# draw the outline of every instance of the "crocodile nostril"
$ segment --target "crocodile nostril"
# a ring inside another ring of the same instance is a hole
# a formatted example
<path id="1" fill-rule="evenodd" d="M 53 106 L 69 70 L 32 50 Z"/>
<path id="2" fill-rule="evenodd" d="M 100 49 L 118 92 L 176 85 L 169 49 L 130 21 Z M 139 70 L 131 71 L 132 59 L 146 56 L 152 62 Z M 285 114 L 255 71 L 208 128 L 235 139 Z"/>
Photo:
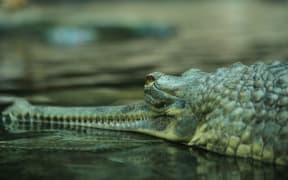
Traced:
<path id="1" fill-rule="evenodd" d="M 155 81 L 155 77 L 153 75 L 149 74 L 148 76 L 147 74 L 145 81 L 145 85 L 148 85 L 154 82 Z"/>

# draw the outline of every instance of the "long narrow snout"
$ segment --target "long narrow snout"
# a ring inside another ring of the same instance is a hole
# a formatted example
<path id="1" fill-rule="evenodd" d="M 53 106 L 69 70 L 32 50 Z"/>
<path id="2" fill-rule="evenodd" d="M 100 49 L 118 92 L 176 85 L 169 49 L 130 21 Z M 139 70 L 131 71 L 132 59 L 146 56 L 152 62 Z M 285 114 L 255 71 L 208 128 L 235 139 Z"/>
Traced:
<path id="1" fill-rule="evenodd" d="M 81 127 L 84 128 L 93 128 L 114 130 L 125 131 L 138 132 L 175 141 L 183 141 L 183 137 L 174 133 L 178 122 L 175 116 L 168 115 L 153 111 L 150 105 L 145 102 L 141 102 L 133 104 L 118 106 L 83 107 L 65 107 L 49 106 L 33 105 L 24 100 L 17 99 L 14 104 L 5 110 L 2 114 L 2 125 L 7 132 L 14 133 L 30 130 L 65 130 L 73 129 Z"/>

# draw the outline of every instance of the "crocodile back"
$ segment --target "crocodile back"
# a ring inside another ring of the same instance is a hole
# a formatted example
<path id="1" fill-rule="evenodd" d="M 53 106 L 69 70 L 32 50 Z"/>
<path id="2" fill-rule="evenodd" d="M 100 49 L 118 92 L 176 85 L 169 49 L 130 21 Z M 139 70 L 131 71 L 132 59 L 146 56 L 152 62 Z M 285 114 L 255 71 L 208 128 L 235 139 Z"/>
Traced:
<path id="1" fill-rule="evenodd" d="M 189 144 L 199 146 L 205 149 L 219 153 L 234 156 L 246 157 L 267 162 L 274 162 L 278 164 L 288 164 L 288 63 L 278 63 L 266 64 L 260 63 L 249 66 L 240 64 L 236 64 L 229 68 L 221 69 L 210 76 L 207 80 L 207 87 L 202 91 L 206 93 L 203 96 L 202 103 L 197 105 L 196 111 L 201 122 Z"/>

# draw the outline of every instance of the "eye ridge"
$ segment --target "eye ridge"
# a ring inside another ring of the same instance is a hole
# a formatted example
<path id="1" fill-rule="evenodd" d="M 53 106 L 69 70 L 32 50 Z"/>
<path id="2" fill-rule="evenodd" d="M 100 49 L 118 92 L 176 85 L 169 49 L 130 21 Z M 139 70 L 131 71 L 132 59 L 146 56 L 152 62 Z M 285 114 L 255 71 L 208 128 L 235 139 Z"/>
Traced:
<path id="1" fill-rule="evenodd" d="M 153 75 L 147 75 L 145 79 L 145 84 L 147 85 L 151 83 L 155 82 L 156 79 L 155 78 Z"/>

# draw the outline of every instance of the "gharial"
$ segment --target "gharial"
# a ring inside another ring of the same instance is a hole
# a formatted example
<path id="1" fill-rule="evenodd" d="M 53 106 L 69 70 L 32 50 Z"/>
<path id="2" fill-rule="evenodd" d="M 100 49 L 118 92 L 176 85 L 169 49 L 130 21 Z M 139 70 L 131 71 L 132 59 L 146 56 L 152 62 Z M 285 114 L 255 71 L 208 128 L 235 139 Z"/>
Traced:
<path id="1" fill-rule="evenodd" d="M 221 68 L 211 73 L 203 72 L 197 69 L 191 69 L 177 76 L 167 75 L 158 71 L 147 75 L 144 90 L 144 102 L 119 106 L 85 107 L 64 107 L 37 105 L 32 105 L 24 100 L 17 100 L 3 112 L 2 125 L 9 133 L 24 124 L 29 126 L 46 125 L 50 128 L 60 125 L 64 129 L 70 127 L 85 127 L 138 132 L 147 134 L 225 155 L 241 157 L 277 164 L 288 165 L 288 62 L 275 62 L 270 64 L 258 63 L 248 66 L 238 63 L 226 68 Z"/>

